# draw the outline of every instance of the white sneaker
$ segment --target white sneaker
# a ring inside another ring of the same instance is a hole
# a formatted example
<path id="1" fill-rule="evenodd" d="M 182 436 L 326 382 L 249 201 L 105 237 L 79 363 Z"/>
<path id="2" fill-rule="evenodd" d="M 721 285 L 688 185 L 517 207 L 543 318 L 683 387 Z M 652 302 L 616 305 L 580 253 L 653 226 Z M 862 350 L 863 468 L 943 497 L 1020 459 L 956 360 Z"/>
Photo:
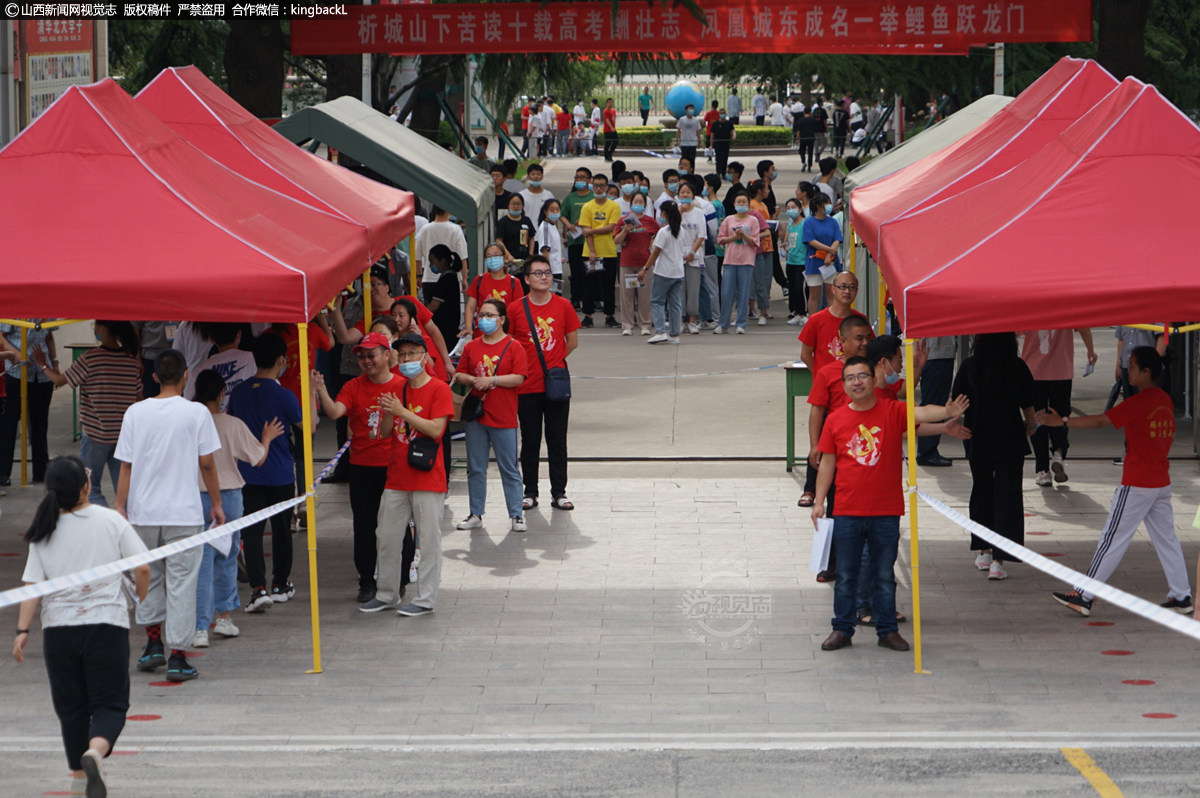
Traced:
<path id="1" fill-rule="evenodd" d="M 193 648 L 205 648 L 209 647 L 209 635 L 207 630 L 198 630 L 195 634 L 193 642 Z"/>
<path id="2" fill-rule="evenodd" d="M 527 532 L 527 524 L 523 517 L 515 517 L 511 519 L 511 530 L 514 532 Z"/>
<path id="3" fill-rule="evenodd" d="M 668 336 L 666 343 L 669 344 L 677 345 L 681 342 L 678 336 Z"/>
<path id="4" fill-rule="evenodd" d="M 641 331 L 641 335 L 644 336 L 649 336 L 653 333 L 648 329 L 642 329 Z"/>
<path id="5" fill-rule="evenodd" d="M 1008 578 L 1008 574 L 1002 567 L 1001 562 L 993 561 L 990 566 L 988 575 L 988 579 L 998 581 Z"/>
<path id="6" fill-rule="evenodd" d="M 213 633 L 228 638 L 237 637 L 240 635 L 240 631 L 234 624 L 230 618 L 217 618 L 213 631 Z"/>
<path id="7" fill-rule="evenodd" d="M 699 325 L 699 329 L 703 331 L 711 330 L 715 328 L 715 322 L 709 321 L 702 321 Z"/>
<path id="8" fill-rule="evenodd" d="M 713 333 L 718 335 L 727 334 L 727 329 L 723 327 L 718 326 L 713 329 Z"/>
<path id="9" fill-rule="evenodd" d="M 662 343 L 668 341 L 669 337 L 664 333 L 659 333 L 652 336 L 647 342 L 649 344 L 655 344 Z"/>
<path id="10" fill-rule="evenodd" d="M 701 328 L 699 324 L 694 322 L 688 325 L 688 332 L 691 334 L 699 334 Z"/>
<path id="11" fill-rule="evenodd" d="M 1054 481 L 1060 483 L 1066 482 L 1069 478 L 1064 467 L 1064 459 L 1061 453 L 1056 452 L 1052 454 L 1050 466 Z"/>
<path id="12" fill-rule="evenodd" d="M 632 329 L 628 328 L 624 328 L 622 332 L 623 337 L 624 336 L 631 336 L 632 334 Z"/>
<path id="13" fill-rule="evenodd" d="M 980 570 L 988 570 L 992 564 L 993 560 L 991 552 L 980 552 L 975 559 L 975 566 Z"/>
<path id="14" fill-rule="evenodd" d="M 803 324 L 805 319 L 803 315 L 798 314 L 788 319 L 787 324 L 792 326 L 799 325 Z"/>
<path id="15" fill-rule="evenodd" d="M 1052 481 L 1048 471 L 1038 471 L 1035 476 L 1035 484 L 1042 487 L 1051 486 Z"/>
<path id="16" fill-rule="evenodd" d="M 774 319 L 774 316 L 769 312 L 763 312 L 762 316 L 766 318 L 767 319 Z"/>
<path id="17" fill-rule="evenodd" d="M 745 333 L 745 327 L 737 327 L 736 330 L 736 334 L 740 335 Z"/>
<path id="18" fill-rule="evenodd" d="M 480 516 L 474 515 L 470 515 L 456 525 L 456 529 L 461 530 L 465 530 L 482 527 L 482 520 Z"/>
<path id="19" fill-rule="evenodd" d="M 757 326 L 767 326 L 767 318 L 764 316 L 760 316 L 757 323 Z"/>

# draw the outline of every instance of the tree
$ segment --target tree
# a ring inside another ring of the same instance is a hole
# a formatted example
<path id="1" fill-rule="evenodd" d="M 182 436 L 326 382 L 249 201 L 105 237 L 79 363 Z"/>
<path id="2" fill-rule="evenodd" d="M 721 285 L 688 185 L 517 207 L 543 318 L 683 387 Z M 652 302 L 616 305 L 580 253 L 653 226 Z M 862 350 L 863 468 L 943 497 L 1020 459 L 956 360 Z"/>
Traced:
<path id="1" fill-rule="evenodd" d="M 114 19 L 109 22 L 109 71 L 125 90 L 133 94 L 141 90 L 166 67 L 194 65 L 217 84 L 225 86 L 225 69 L 222 61 L 230 26 L 222 20 L 147 20 Z"/>
<path id="2" fill-rule="evenodd" d="M 1127 76 L 1133 76 L 1144 80 L 1146 76 L 1145 39 L 1146 28 L 1150 13 L 1151 0 L 1096 0 L 1095 13 L 1098 32 L 1097 39 L 1097 60 L 1117 78 L 1122 79 Z"/>
<path id="3" fill-rule="evenodd" d="M 229 33 L 224 56 L 228 92 L 233 99 L 253 114 L 261 118 L 276 118 L 282 115 L 282 100 L 285 75 L 284 62 L 285 41 L 280 19 L 266 19 L 234 18 L 229 24 Z"/>

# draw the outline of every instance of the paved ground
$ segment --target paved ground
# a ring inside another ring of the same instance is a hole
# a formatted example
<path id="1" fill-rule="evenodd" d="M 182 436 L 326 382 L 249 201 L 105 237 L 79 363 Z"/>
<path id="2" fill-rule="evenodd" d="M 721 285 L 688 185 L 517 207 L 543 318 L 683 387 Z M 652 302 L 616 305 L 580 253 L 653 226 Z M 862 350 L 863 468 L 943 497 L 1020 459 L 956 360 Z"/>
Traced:
<path id="1" fill-rule="evenodd" d="M 466 514 L 465 483 L 457 473 L 447 502 L 442 590 L 436 614 L 418 620 L 355 611 L 346 487 L 322 486 L 319 519 L 323 674 L 305 675 L 312 663 L 307 562 L 297 556 L 298 601 L 238 619 L 242 637 L 219 641 L 195 660 L 203 678 L 182 686 L 158 686 L 134 672 L 131 715 L 156 719 L 130 722 L 110 768 L 114 795 L 322 796 L 327 795 L 792 795 L 879 795 L 1091 795 L 1097 792 L 1059 749 L 1082 746 L 1127 796 L 1195 795 L 1194 750 L 1200 743 L 1200 701 L 1194 688 L 1195 642 L 1098 602 L 1092 627 L 1049 600 L 1057 584 L 1026 566 L 1013 566 L 1008 582 L 990 583 L 974 569 L 963 532 L 922 511 L 920 568 L 926 675 L 913 674 L 913 656 L 879 649 L 868 633 L 837 654 L 818 651 L 829 628 L 832 590 L 807 571 L 811 524 L 794 503 L 800 489 L 783 468 L 783 374 L 769 369 L 731 376 L 577 383 L 572 417 L 572 455 L 613 460 L 573 463 L 570 495 L 580 509 L 569 514 L 538 507 L 523 536 L 502 528 L 455 532 L 452 521 Z M 743 337 L 692 336 L 665 351 L 603 330 L 586 331 L 572 370 L 579 376 L 678 375 L 781 363 L 796 358 L 795 332 L 778 321 Z M 1070 483 L 1048 490 L 1025 484 L 1030 547 L 1085 570 L 1120 470 L 1106 460 L 1121 449 L 1111 431 L 1072 431 L 1074 446 Z M 0 795 L 35 795 L 65 790 L 60 747 L 36 637 L 26 666 L 0 661 L 0 751 L 6 752 Z M 25 549 L 18 539 L 41 491 L 12 487 L 0 504 L 0 586 L 18 583 Z M 1148 540 L 1138 537 L 1112 584 L 1158 602 L 1165 584 Z M 1190 526 L 1200 494 L 1196 461 L 1173 463 L 1177 525 L 1189 561 L 1200 547 L 1200 534 Z M 922 488 L 965 508 L 970 478 L 962 462 L 947 470 L 922 469 Z M 712 619 L 693 604 L 698 592 L 756 596 L 754 617 Z M 53 451 L 68 453 L 67 394 L 59 393 L 53 413 Z M 1098 410 L 1109 383 L 1079 380 L 1075 405 Z M 909 550 L 902 546 L 900 602 L 912 614 Z M 1102 375 L 1112 369 L 1111 333 L 1098 331 Z M 1190 423 L 1183 423 L 1176 454 L 1191 455 Z M 332 454 L 329 425 L 322 425 L 317 453 Z M 694 461 L 693 456 L 769 458 L 750 462 Z M 661 462 L 629 462 L 644 456 L 680 458 Z"/>

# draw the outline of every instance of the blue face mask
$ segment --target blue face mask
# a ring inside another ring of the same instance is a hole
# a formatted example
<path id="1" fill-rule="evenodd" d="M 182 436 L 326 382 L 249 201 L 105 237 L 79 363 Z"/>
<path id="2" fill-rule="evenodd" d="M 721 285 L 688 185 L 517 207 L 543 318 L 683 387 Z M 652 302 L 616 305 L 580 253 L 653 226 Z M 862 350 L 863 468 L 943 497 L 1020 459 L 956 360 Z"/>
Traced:
<path id="1" fill-rule="evenodd" d="M 833 211 L 833 204 L 825 204 L 824 208 L 826 215 L 832 215 Z"/>
<path id="2" fill-rule="evenodd" d="M 649 187 L 644 185 L 639 187 L 640 191 L 643 195 L 648 195 L 649 191 Z"/>
<path id="3" fill-rule="evenodd" d="M 902 380 L 902 374 L 899 372 L 892 372 L 885 375 L 885 380 L 888 385 L 894 385 Z"/>
<path id="4" fill-rule="evenodd" d="M 723 113 L 722 112 L 719 116 L 719 117 L 721 120 L 725 120 L 727 119 L 727 115 Z"/>
<path id="5" fill-rule="evenodd" d="M 679 182 L 672 182 L 667 184 L 667 191 L 672 194 L 676 194 L 678 190 Z"/>
<path id="6" fill-rule="evenodd" d="M 732 174 L 728 173 L 727 172 L 724 176 L 725 181 L 731 183 L 735 182 L 733 180 Z"/>
<path id="7" fill-rule="evenodd" d="M 632 211 L 637 214 L 642 214 L 645 210 L 645 204 L 635 204 L 631 206 Z"/>
<path id="8" fill-rule="evenodd" d="M 677 170 L 681 177 L 682 176 L 686 176 L 689 174 L 689 170 L 680 168 L 682 169 Z"/>
<path id="9" fill-rule="evenodd" d="M 582 191 L 588 189 L 588 183 L 585 181 L 577 180 L 574 184 L 576 190 Z"/>
<path id="10" fill-rule="evenodd" d="M 558 212 L 548 212 L 547 215 L 547 219 L 552 222 L 558 221 L 562 214 Z"/>
<path id="11" fill-rule="evenodd" d="M 708 188 L 707 186 L 702 189 L 702 196 L 704 197 L 708 197 L 710 192 L 709 186 Z"/>
<path id="12" fill-rule="evenodd" d="M 543 181 L 539 180 L 532 180 L 532 178 L 529 182 L 529 186 L 534 187 L 540 187 Z"/>
<path id="13" fill-rule="evenodd" d="M 423 369 L 423 364 L 419 361 L 413 362 L 402 362 L 397 365 L 401 375 L 410 380 L 420 374 Z"/>
<path id="14" fill-rule="evenodd" d="M 508 209 L 508 215 L 514 218 L 519 218 L 522 214 L 522 210 L 518 210 Z"/>
<path id="15" fill-rule="evenodd" d="M 490 271 L 497 271 L 503 268 L 503 256 L 490 256 L 485 258 L 485 267 Z"/>
<path id="16" fill-rule="evenodd" d="M 493 333 L 499 328 L 499 321 L 497 318 L 489 317 L 482 317 L 478 319 L 478 327 L 485 335 Z"/>
<path id="17" fill-rule="evenodd" d="M 621 187 L 622 194 L 626 196 L 631 195 L 635 191 L 636 187 L 632 184 L 623 184 Z"/>
<path id="18" fill-rule="evenodd" d="M 432 260 L 428 260 L 427 262 L 429 270 L 432 274 L 437 275 L 441 273 L 441 269 L 433 264 Z"/>
<path id="19" fill-rule="evenodd" d="M 690 207 L 693 202 L 693 198 L 680 198 L 678 203 L 682 206 L 686 206 Z"/>
<path id="20" fill-rule="evenodd" d="M 777 170 L 773 169 L 769 179 L 773 180 L 777 179 L 778 174 Z"/>
<path id="21" fill-rule="evenodd" d="M 793 207 L 786 210 L 786 214 L 790 219 L 794 219 L 798 218 L 799 214 L 799 209 Z"/>
<path id="22" fill-rule="evenodd" d="M 477 146 L 474 148 L 476 155 L 480 155 L 484 153 L 484 148 L 479 146 Z"/>
<path id="23" fill-rule="evenodd" d="M 747 205 L 735 205 L 735 209 L 736 213 L 740 214 L 744 214 L 748 212 L 749 208 Z"/>

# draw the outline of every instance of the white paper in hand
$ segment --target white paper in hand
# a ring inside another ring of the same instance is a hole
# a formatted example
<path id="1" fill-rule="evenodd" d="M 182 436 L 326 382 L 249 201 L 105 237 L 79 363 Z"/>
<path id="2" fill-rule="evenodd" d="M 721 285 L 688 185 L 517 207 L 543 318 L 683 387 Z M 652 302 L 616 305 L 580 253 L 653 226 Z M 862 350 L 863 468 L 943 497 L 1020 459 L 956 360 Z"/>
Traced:
<path id="1" fill-rule="evenodd" d="M 824 265 L 820 267 L 820 273 L 823 279 L 827 280 L 833 277 L 837 273 L 835 265 Z"/>
<path id="2" fill-rule="evenodd" d="M 232 530 L 211 540 L 207 541 L 207 545 L 212 546 L 216 551 L 224 556 L 231 554 L 232 542 Z M 213 528 L 210 525 L 209 529 Z"/>
<path id="3" fill-rule="evenodd" d="M 810 570 L 816 573 L 827 570 L 830 554 L 833 535 L 833 520 L 829 518 L 822 518 L 817 520 L 817 524 L 813 539 L 813 545 L 810 560 Z"/>
<path id="4" fill-rule="evenodd" d="M 1082 376 L 1086 377 L 1090 375 L 1094 372 L 1095 368 L 1094 364 L 1088 362 L 1084 368 Z"/>

